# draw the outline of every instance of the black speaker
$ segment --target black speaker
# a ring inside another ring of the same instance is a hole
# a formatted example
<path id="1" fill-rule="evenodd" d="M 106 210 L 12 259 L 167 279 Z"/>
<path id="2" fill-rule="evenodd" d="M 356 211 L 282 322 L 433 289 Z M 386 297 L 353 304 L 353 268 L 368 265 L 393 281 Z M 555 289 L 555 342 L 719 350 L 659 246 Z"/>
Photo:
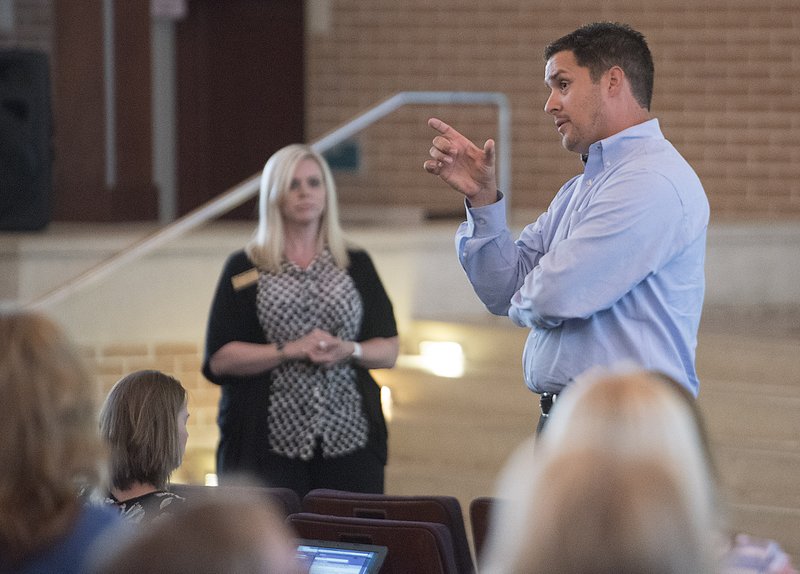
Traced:
<path id="1" fill-rule="evenodd" d="M 50 99 L 49 65 L 46 54 L 36 50 L 0 50 L 0 230 L 39 230 L 47 226 L 50 219 L 50 198 L 52 190 L 52 125 Z"/>

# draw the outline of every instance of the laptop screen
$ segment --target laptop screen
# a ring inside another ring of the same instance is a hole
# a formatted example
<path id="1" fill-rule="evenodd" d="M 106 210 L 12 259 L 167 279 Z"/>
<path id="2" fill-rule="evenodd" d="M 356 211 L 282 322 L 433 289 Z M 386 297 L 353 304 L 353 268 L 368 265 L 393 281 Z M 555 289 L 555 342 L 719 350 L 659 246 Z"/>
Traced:
<path id="1" fill-rule="evenodd" d="M 387 548 L 383 546 L 315 540 L 299 539 L 297 547 L 298 560 L 310 574 L 373 574 L 378 573 L 387 553 Z"/>

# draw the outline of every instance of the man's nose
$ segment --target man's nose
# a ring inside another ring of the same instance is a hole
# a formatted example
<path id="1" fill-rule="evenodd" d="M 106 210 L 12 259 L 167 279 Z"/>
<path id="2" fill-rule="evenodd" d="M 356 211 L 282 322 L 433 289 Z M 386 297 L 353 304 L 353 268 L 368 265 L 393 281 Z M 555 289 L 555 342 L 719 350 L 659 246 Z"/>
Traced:
<path id="1" fill-rule="evenodd" d="M 547 113 L 551 114 L 558 110 L 560 106 L 560 100 L 556 92 L 551 92 L 545 103 L 544 110 Z"/>

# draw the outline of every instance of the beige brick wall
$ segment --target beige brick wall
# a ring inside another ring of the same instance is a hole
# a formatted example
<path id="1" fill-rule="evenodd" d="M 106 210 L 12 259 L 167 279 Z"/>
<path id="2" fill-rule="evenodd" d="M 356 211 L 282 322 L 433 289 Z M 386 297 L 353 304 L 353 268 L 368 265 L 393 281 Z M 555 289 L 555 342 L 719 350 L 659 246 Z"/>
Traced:
<path id="1" fill-rule="evenodd" d="M 313 140 L 396 92 L 407 90 L 502 91 L 511 101 L 513 128 L 512 155 L 514 202 L 520 209 L 545 207 L 559 186 L 580 168 L 575 158 L 560 148 L 551 120 L 542 110 L 546 96 L 543 81 L 542 47 L 548 42 L 591 20 L 610 20 L 627 22 L 647 35 L 656 63 L 656 82 L 653 109 L 666 135 L 693 165 L 706 186 L 714 218 L 761 219 L 800 218 L 800 19 L 796 0 L 636 0 L 574 1 L 557 3 L 520 0 L 444 0 L 433 3 L 423 0 L 321 1 L 331 9 L 327 18 L 309 22 L 307 37 L 307 135 Z M 415 205 L 437 212 L 460 211 L 459 198 L 421 170 L 432 134 L 425 124 L 428 115 L 438 114 L 480 143 L 497 133 L 494 108 L 413 106 L 392 115 L 358 136 L 364 160 L 359 174 L 338 176 L 345 203 L 365 202 L 376 205 Z"/>
<path id="2" fill-rule="evenodd" d="M 542 46 L 585 22 L 602 19 L 628 22 L 648 36 L 656 63 L 656 84 L 653 111 L 660 119 L 665 133 L 698 171 L 710 197 L 713 219 L 800 219 L 800 74 L 800 11 L 795 0 L 617 0 L 547 3 L 528 0 L 444 0 L 434 3 L 423 0 L 312 0 L 307 29 L 307 135 L 313 140 L 397 92 L 409 90 L 501 91 L 508 95 L 513 109 L 512 176 L 514 203 L 520 209 L 542 209 L 561 184 L 580 168 L 574 157 L 560 148 L 551 120 L 542 111 L 544 100 Z M 394 113 L 358 136 L 364 160 L 359 173 L 338 175 L 344 204 L 415 206 L 439 214 L 460 211 L 459 198 L 421 170 L 432 134 L 424 123 L 430 115 L 438 114 L 479 142 L 496 135 L 496 113 L 493 107 L 461 107 L 413 106 Z M 14 31 L 0 33 L 0 48 L 14 46 L 43 49 L 50 54 L 53 40 L 53 0 L 14 0 Z"/>

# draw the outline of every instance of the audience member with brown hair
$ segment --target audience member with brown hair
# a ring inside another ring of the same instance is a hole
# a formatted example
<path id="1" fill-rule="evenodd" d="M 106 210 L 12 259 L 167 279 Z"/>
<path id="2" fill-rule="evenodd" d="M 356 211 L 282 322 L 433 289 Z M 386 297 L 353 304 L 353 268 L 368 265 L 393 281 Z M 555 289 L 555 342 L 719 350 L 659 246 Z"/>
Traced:
<path id="1" fill-rule="evenodd" d="M 219 487 L 212 495 L 201 496 L 191 504 L 182 506 L 169 521 L 161 521 L 146 529 L 142 529 L 128 542 L 108 551 L 95 565 L 94 574 L 216 574 L 300 574 L 300 570 L 296 559 L 296 551 L 290 531 L 280 517 L 263 498 Z"/>
<path id="2" fill-rule="evenodd" d="M 83 572 L 89 548 L 102 534 L 121 521 L 109 508 L 83 505 L 76 494 L 82 486 L 98 484 L 104 462 L 102 445 L 97 432 L 91 380 L 81 358 L 60 329 L 45 316 L 25 311 L 0 311 L 0 470 L 0 572 L 28 573 L 55 572 L 64 573 Z"/>
<path id="3" fill-rule="evenodd" d="M 186 427 L 188 418 L 187 393 L 179 381 L 157 370 L 141 370 L 125 376 L 114 385 L 106 399 L 100 414 L 100 432 L 110 448 L 110 472 L 111 478 L 110 501 L 117 505 L 126 518 L 136 523 L 149 523 L 171 513 L 185 499 L 166 490 L 170 474 L 181 464 L 188 436 Z"/>

